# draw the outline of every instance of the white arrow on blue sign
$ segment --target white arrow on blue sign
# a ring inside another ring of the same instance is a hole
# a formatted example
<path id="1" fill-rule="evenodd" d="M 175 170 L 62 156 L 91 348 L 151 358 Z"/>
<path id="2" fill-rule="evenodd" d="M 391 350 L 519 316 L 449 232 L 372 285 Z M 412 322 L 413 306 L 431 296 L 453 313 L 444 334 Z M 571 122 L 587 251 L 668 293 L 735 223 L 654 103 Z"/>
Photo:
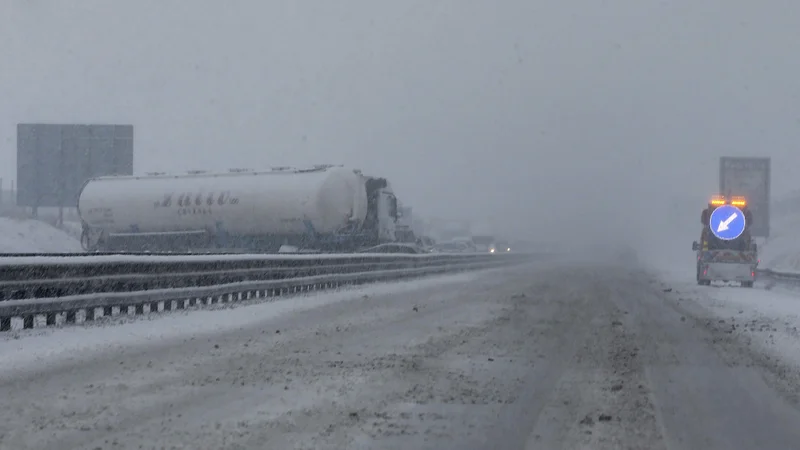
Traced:
<path id="1" fill-rule="evenodd" d="M 738 238 L 744 231 L 746 224 L 745 218 L 743 212 L 738 208 L 732 205 L 723 205 L 716 208 L 710 216 L 709 223 L 712 233 L 718 238 L 724 240 L 732 240 Z"/>

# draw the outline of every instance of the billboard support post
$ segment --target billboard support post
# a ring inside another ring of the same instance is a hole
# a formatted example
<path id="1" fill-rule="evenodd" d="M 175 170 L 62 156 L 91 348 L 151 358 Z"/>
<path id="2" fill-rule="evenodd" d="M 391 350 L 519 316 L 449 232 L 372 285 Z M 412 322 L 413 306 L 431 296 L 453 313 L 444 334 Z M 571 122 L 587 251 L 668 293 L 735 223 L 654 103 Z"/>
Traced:
<path id="1" fill-rule="evenodd" d="M 58 177 L 57 195 L 58 199 L 58 214 L 57 227 L 63 227 L 63 210 L 65 201 L 64 196 L 65 183 L 64 182 L 64 176 L 62 175 Z M 58 173 L 65 174 L 63 149 L 64 131 L 62 126 L 59 131 L 58 152 L 57 152 L 59 164 Z"/>

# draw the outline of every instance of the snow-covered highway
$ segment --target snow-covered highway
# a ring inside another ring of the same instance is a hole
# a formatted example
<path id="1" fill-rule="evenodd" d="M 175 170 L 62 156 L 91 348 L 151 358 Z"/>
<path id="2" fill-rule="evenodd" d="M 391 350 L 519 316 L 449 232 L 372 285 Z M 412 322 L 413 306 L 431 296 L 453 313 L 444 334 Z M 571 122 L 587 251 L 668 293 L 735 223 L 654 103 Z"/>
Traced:
<path id="1" fill-rule="evenodd" d="M 22 331 L 0 340 L 0 449 L 144 448 L 219 449 L 270 448 L 339 449 L 583 449 L 790 449 L 800 442 L 797 371 L 788 361 L 782 365 L 705 315 L 700 293 L 657 277 L 609 265 L 562 262 L 555 266 L 537 264 L 396 283 L 255 303 L 145 317 L 111 319 L 111 324 Z"/>

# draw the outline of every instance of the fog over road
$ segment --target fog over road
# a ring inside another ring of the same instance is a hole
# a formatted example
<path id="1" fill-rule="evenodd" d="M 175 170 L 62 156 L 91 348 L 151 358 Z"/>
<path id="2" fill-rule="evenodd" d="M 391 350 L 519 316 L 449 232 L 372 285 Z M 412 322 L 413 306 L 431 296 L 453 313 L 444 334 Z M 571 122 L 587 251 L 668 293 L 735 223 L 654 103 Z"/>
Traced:
<path id="1" fill-rule="evenodd" d="M 726 330 L 729 325 L 701 318 L 655 276 L 605 264 L 561 262 L 496 270 L 284 299 L 275 302 L 163 315 L 119 324 L 27 332 L 0 342 L 0 449 L 130 448 L 231 449 L 261 448 L 504 449 L 791 449 L 800 443 L 800 415 L 797 408 L 797 374 L 759 354 Z"/>

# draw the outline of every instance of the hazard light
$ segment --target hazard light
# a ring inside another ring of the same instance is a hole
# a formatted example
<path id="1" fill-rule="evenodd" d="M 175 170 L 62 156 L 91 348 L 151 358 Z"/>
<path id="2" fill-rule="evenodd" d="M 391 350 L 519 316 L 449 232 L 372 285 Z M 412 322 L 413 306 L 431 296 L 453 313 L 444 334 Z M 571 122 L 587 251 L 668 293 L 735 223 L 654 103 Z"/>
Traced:
<path id="1" fill-rule="evenodd" d="M 716 206 L 720 206 L 725 205 L 725 200 L 724 196 L 713 196 L 710 202 L 711 205 Z"/>
<path id="2" fill-rule="evenodd" d="M 744 197 L 733 197 L 731 200 L 731 205 L 738 207 L 745 207 L 746 205 L 746 201 Z"/>

